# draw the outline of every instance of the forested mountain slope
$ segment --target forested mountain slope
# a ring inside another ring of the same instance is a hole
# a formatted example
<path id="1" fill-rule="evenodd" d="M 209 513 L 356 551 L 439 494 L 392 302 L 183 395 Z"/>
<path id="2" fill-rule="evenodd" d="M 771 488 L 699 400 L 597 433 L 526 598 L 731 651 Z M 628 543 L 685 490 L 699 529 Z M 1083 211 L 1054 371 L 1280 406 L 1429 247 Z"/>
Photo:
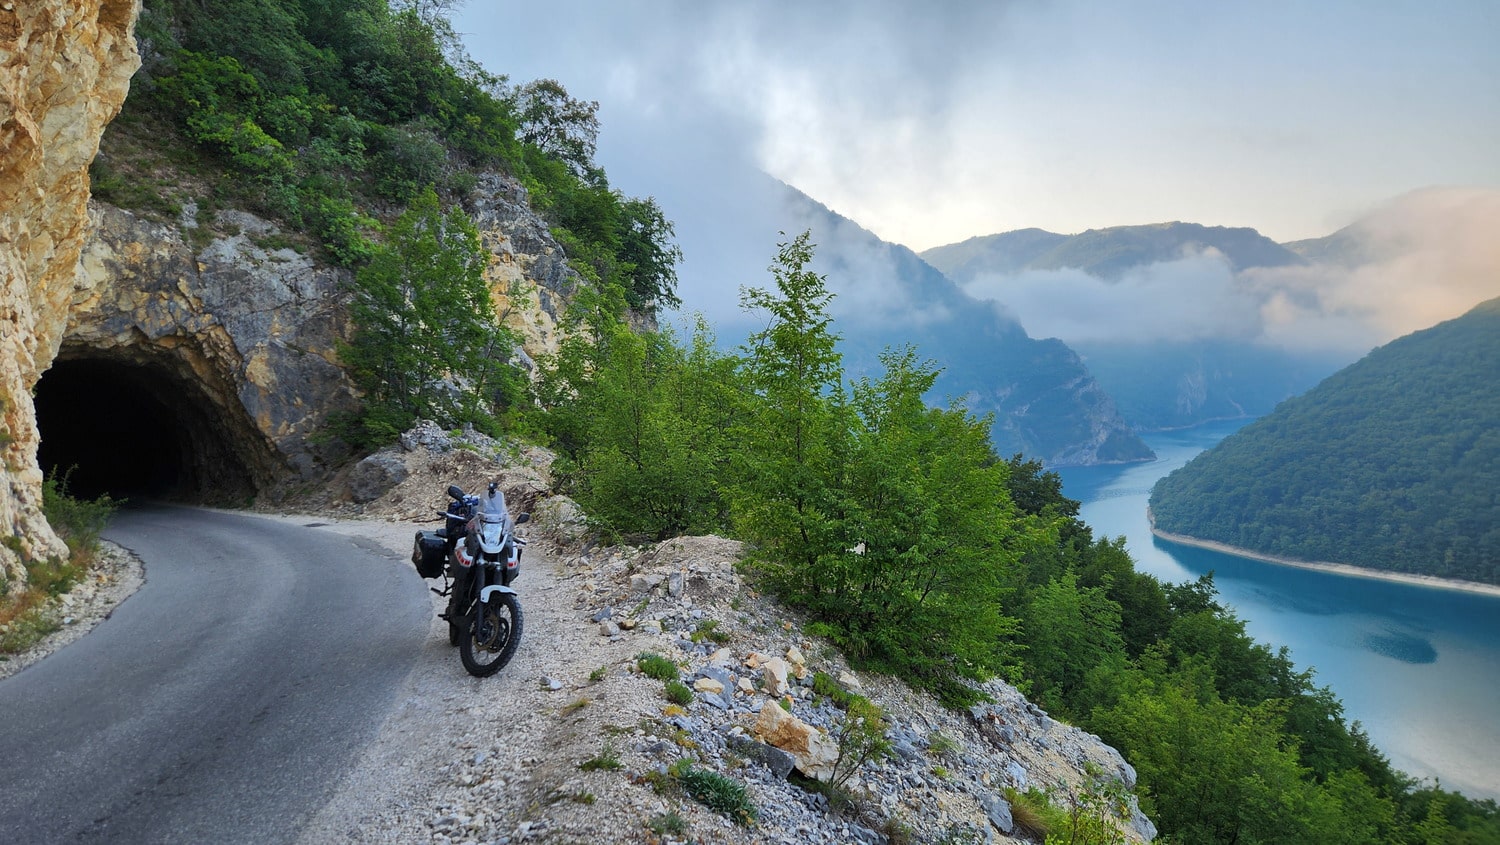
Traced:
<path id="1" fill-rule="evenodd" d="M 1158 527 L 1164 531 L 1222 542 L 1255 552 L 1500 584 L 1500 338 L 1500 299 L 1484 302 L 1465 315 L 1387 344 L 1251 425 L 1157 483 L 1150 502 Z"/>

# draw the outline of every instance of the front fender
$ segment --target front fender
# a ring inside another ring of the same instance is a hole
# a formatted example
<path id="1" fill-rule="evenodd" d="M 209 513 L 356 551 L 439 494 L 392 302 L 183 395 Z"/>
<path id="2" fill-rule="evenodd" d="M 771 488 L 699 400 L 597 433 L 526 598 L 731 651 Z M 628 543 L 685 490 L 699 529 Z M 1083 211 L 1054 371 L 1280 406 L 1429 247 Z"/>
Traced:
<path id="1" fill-rule="evenodd" d="M 496 592 L 517 596 L 519 594 L 513 589 L 505 586 L 497 585 L 491 585 L 482 589 L 480 593 L 480 602 L 488 602 Z"/>

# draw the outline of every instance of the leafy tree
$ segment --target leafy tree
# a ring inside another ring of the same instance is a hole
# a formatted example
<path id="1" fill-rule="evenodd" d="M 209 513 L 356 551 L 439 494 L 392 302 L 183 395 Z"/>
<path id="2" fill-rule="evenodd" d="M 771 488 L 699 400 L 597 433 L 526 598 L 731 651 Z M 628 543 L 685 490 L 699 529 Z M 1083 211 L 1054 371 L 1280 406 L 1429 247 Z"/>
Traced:
<path id="1" fill-rule="evenodd" d="M 1032 682 L 1032 691 L 1046 708 L 1065 712 L 1081 691 L 1091 669 L 1111 656 L 1124 653 L 1124 643 L 1120 633 L 1120 607 L 1099 587 L 1080 587 L 1076 575 L 1068 574 L 1044 587 L 1031 599 L 1025 611 L 1023 640 L 1027 646 L 1026 675 Z"/>
<path id="2" fill-rule="evenodd" d="M 592 169 L 599 128 L 597 116 L 599 102 L 578 100 L 570 96 L 562 84 L 552 79 L 541 79 L 519 86 L 512 95 L 519 118 L 519 139 L 549 156 L 565 162 L 577 176 L 584 176 Z"/>
<path id="3" fill-rule="evenodd" d="M 674 242 L 675 228 L 653 199 L 625 199 L 620 204 L 621 213 L 619 258 L 628 268 L 629 281 L 625 288 L 628 305 L 637 310 L 654 310 L 659 307 L 676 308 L 682 304 L 676 293 L 676 266 L 683 258 L 682 252 Z"/>
<path id="4" fill-rule="evenodd" d="M 833 522 L 837 505 L 835 486 L 839 478 L 847 407 L 842 395 L 842 367 L 828 310 L 832 298 L 824 278 L 808 268 L 813 252 L 808 231 L 779 244 L 776 262 L 770 268 L 776 289 L 749 288 L 741 292 L 744 308 L 765 310 L 770 321 L 765 329 L 751 336 L 745 348 L 745 383 L 757 400 L 735 438 L 740 442 L 737 488 L 730 500 L 736 529 L 759 543 L 768 574 L 797 595 L 817 595 L 820 563 L 825 556 L 838 556 L 851 545 Z"/>
<path id="5" fill-rule="evenodd" d="M 489 414 L 512 404 L 521 396 L 520 379 L 508 362 L 515 344 L 510 333 L 496 324 L 484 275 L 485 258 L 476 229 L 460 208 L 443 211 L 435 192 L 424 191 L 392 226 L 389 236 L 355 277 L 351 313 L 355 328 L 351 341 L 340 346 L 340 355 L 364 395 L 364 408 L 355 419 L 346 421 L 345 433 L 355 442 L 367 446 L 389 441 L 420 417 L 450 425 L 465 421 L 488 426 Z"/>
<path id="6" fill-rule="evenodd" d="M 737 407 L 733 362 L 716 352 L 706 324 L 698 323 L 690 349 L 680 348 L 672 331 L 639 335 L 616 319 L 593 323 L 589 336 L 574 335 L 559 356 L 544 365 L 545 390 L 554 400 L 551 417 L 556 433 L 569 435 L 571 470 L 567 475 L 575 494 L 591 515 L 618 530 L 663 538 L 686 532 L 706 533 L 719 529 L 724 519 L 718 484 L 727 446 L 724 436 Z"/>

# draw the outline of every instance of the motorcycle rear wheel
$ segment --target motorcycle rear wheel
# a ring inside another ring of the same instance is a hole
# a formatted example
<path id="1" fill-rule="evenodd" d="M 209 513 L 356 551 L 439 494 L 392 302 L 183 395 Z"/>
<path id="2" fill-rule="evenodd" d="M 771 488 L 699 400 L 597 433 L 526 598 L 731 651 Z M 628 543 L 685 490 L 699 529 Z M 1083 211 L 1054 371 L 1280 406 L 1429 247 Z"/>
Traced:
<path id="1" fill-rule="evenodd" d="M 519 643 L 523 625 L 523 616 L 517 599 L 513 594 L 497 593 L 487 602 L 476 605 L 474 611 L 459 622 L 459 655 L 466 671 L 477 677 L 485 677 L 495 674 L 511 660 Z"/>

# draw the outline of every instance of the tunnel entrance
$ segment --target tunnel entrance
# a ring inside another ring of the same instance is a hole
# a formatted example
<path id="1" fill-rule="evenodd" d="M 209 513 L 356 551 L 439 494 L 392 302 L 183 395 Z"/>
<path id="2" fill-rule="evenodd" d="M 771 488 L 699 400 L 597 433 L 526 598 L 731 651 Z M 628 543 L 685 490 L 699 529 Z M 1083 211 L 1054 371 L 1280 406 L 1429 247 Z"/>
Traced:
<path id="1" fill-rule="evenodd" d="M 231 427 L 201 384 L 166 365 L 105 358 L 60 357 L 38 382 L 33 398 L 40 437 L 38 461 L 45 474 L 59 477 L 68 472 L 69 491 L 73 496 L 93 498 L 106 493 L 116 498 L 158 499 L 211 504 L 243 503 L 257 493 L 257 484 Z"/>

